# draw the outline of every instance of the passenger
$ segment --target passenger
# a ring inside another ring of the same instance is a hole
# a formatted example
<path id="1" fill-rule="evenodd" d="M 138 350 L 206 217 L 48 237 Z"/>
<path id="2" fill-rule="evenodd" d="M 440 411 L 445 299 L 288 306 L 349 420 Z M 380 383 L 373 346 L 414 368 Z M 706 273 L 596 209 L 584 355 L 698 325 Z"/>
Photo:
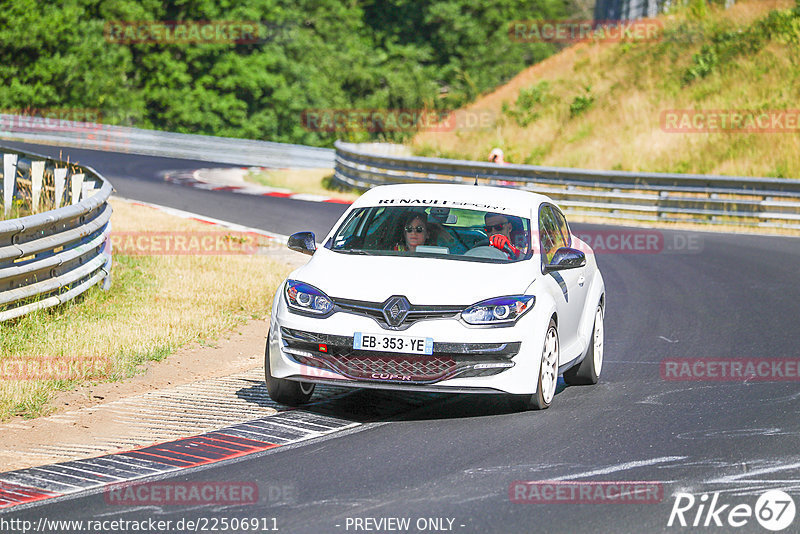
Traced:
<path id="1" fill-rule="evenodd" d="M 511 234 L 513 226 L 509 216 L 491 212 L 485 214 L 485 224 L 484 228 L 489 238 L 490 245 L 508 254 L 510 259 L 518 259 L 523 252 L 514 245 L 511 240 Z"/>
<path id="2" fill-rule="evenodd" d="M 397 243 L 394 248 L 395 251 L 416 252 L 416 247 L 425 244 L 429 236 L 427 214 L 423 212 L 417 212 L 411 211 L 403 217 L 401 226 L 402 236 L 401 242 Z"/>

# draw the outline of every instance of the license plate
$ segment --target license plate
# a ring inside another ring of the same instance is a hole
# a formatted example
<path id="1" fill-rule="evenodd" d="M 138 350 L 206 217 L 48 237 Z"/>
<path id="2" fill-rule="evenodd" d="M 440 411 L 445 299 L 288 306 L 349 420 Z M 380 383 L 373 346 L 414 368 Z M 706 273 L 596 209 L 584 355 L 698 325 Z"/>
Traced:
<path id="1" fill-rule="evenodd" d="M 433 338 L 393 335 L 374 334 L 355 332 L 353 349 L 416 354 L 431 355 L 433 351 Z"/>

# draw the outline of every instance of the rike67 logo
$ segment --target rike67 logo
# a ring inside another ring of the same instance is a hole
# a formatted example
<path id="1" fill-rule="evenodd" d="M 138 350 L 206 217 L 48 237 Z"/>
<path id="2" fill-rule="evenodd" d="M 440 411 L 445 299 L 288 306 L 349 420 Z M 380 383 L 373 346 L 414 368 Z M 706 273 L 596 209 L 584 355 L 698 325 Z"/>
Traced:
<path id="1" fill-rule="evenodd" d="M 781 531 L 792 525 L 796 512 L 795 503 L 791 496 L 780 490 L 769 490 L 760 495 L 753 506 L 746 503 L 738 503 L 721 502 L 719 491 L 712 494 L 704 493 L 698 497 L 688 493 L 677 493 L 667 525 L 683 527 L 713 527 L 738 528 L 750 524 L 753 518 L 765 529 L 775 532 Z"/>

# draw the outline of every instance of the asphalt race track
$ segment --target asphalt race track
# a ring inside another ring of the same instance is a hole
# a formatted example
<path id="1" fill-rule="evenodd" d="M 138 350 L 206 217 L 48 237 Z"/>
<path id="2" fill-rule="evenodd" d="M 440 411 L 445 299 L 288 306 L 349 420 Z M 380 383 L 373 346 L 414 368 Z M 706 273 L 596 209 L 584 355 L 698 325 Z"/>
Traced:
<path id="1" fill-rule="evenodd" d="M 671 231 L 661 231 L 663 247 L 643 253 L 597 253 L 607 290 L 605 365 L 598 386 L 563 388 L 544 412 L 520 412 L 510 399 L 491 395 L 460 396 L 405 394 L 359 390 L 309 406 L 306 411 L 365 422 L 354 429 L 170 475 L 161 482 L 209 481 L 257 484 L 258 504 L 201 506 L 123 506 L 109 503 L 101 490 L 14 508 L 0 514 L 2 520 L 132 520 L 181 521 L 198 520 L 212 532 L 244 532 L 244 528 L 210 530 L 214 519 L 253 519 L 285 533 L 392 532 L 534 533 L 539 532 L 769 532 L 752 516 L 738 529 L 728 525 L 730 509 L 743 503 L 753 508 L 763 491 L 779 488 L 789 493 L 800 508 L 800 379 L 796 376 L 800 341 L 800 239 Z M 68 149 L 71 159 L 93 166 L 112 181 L 120 196 L 161 204 L 283 234 L 310 229 L 321 239 L 346 206 L 205 191 L 162 182 L 158 171 L 199 168 L 209 163 Z M 608 482 L 631 481 L 659 483 L 659 497 L 647 502 L 611 500 L 588 502 L 511 502 L 510 487 L 516 481 Z M 668 380 L 664 359 L 737 358 L 749 362 L 771 361 L 770 380 Z M 688 524 L 700 517 L 698 528 L 667 526 L 679 492 L 693 493 L 699 501 L 684 514 Z M 795 378 L 776 379 L 775 360 L 788 358 L 794 365 Z M 622 227 L 574 225 L 574 232 L 636 232 Z M 56 156 L 58 148 L 3 142 Z M 727 508 L 714 517 L 706 517 L 712 497 Z M 410 519 L 405 531 L 387 518 Z M 800 532 L 799 516 L 783 532 Z"/>
<path id="2" fill-rule="evenodd" d="M 189 160 L 115 153 L 14 142 L 0 140 L 0 145 L 41 154 L 51 157 L 65 159 L 93 167 L 111 181 L 119 196 L 202 214 L 206 216 L 287 235 L 297 231 L 296 220 L 304 221 L 304 229 L 314 231 L 320 237 L 326 234 L 347 206 L 340 204 L 320 203 L 270 197 L 257 197 L 222 191 L 210 191 L 182 186 L 164 181 L 162 172 L 214 167 L 232 167 L 232 165 Z"/>

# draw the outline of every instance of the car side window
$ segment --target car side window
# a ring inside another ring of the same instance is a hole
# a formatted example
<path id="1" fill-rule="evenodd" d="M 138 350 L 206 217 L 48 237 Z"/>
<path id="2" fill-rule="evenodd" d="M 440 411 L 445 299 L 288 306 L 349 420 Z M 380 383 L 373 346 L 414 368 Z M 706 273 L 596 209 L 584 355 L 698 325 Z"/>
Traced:
<path id="1" fill-rule="evenodd" d="M 571 246 L 571 238 L 568 226 L 567 225 L 566 218 L 560 210 L 553 208 L 552 210 L 556 218 L 561 235 L 565 244 L 562 246 Z"/>
<path id="2" fill-rule="evenodd" d="M 560 248 L 566 246 L 566 242 L 560 229 L 558 221 L 550 206 L 542 206 L 539 213 L 539 229 L 541 252 L 544 258 L 545 264 L 550 264 L 556 251 Z"/>

